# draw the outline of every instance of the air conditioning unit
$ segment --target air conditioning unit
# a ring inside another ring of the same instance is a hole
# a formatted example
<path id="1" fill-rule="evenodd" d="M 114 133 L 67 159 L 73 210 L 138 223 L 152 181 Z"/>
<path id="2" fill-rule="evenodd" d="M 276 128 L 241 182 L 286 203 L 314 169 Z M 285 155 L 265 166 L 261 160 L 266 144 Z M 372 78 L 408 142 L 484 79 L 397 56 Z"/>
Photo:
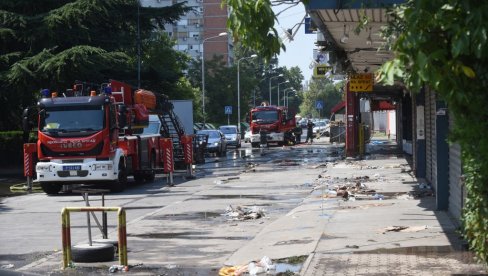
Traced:
<path id="1" fill-rule="evenodd" d="M 187 39 L 187 37 L 183 37 L 182 40 L 186 41 Z"/>
<path id="2" fill-rule="evenodd" d="M 197 23 L 194 25 L 198 28 L 201 26 L 199 25 L 201 24 Z"/>

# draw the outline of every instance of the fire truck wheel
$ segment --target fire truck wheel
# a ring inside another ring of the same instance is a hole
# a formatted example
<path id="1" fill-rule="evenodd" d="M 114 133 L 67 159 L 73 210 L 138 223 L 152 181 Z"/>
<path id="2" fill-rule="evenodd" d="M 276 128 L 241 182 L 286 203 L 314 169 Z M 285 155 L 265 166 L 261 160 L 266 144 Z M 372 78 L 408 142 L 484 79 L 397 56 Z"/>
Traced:
<path id="1" fill-rule="evenodd" d="M 143 177 L 142 173 L 134 173 L 133 177 L 134 177 L 135 182 L 139 184 L 144 182 L 144 175 Z"/>
<path id="2" fill-rule="evenodd" d="M 127 182 L 127 174 L 125 165 L 123 161 L 122 160 L 119 162 L 119 166 L 118 179 L 112 183 L 110 188 L 111 192 L 121 192 L 125 189 Z"/>
<path id="3" fill-rule="evenodd" d="M 41 182 L 40 185 L 42 189 L 45 193 L 49 195 L 53 195 L 57 194 L 61 191 L 62 187 L 62 185 L 55 184 L 43 182 Z"/>
<path id="4" fill-rule="evenodd" d="M 115 248 L 112 244 L 92 243 L 92 245 L 87 244 L 83 244 L 72 246 L 71 250 L 72 256 L 72 260 L 75 262 L 89 263 L 92 262 L 102 262 L 113 261 L 114 259 Z"/>

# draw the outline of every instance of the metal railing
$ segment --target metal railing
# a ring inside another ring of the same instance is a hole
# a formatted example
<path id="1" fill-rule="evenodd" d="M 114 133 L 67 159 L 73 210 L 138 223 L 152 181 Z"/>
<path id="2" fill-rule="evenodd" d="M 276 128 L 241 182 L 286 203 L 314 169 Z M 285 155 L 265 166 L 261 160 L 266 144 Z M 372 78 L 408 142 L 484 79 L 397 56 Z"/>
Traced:
<path id="1" fill-rule="evenodd" d="M 70 265 L 72 257 L 71 250 L 71 240 L 70 217 L 70 212 L 117 212 L 118 222 L 118 239 L 119 261 L 120 265 L 126 266 L 128 265 L 127 250 L 126 223 L 126 214 L 125 210 L 121 207 L 66 207 L 61 210 L 62 224 L 62 234 L 63 256 L 63 268 L 66 268 Z"/>

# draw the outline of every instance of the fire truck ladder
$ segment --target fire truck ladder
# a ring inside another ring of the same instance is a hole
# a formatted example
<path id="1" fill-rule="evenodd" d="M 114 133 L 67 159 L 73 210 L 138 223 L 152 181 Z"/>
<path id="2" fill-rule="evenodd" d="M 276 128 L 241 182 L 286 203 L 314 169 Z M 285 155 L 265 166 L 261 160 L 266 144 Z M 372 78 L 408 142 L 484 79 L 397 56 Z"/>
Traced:
<path id="1" fill-rule="evenodd" d="M 162 124 L 162 128 L 164 131 L 163 136 L 166 138 L 171 138 L 173 143 L 173 151 L 175 163 L 179 162 L 183 162 L 184 158 L 183 146 L 181 142 L 181 137 L 185 134 L 183 126 L 179 119 L 173 110 L 173 104 L 164 96 L 160 96 L 158 100 L 158 106 L 157 108 L 158 112 L 158 116 Z"/>

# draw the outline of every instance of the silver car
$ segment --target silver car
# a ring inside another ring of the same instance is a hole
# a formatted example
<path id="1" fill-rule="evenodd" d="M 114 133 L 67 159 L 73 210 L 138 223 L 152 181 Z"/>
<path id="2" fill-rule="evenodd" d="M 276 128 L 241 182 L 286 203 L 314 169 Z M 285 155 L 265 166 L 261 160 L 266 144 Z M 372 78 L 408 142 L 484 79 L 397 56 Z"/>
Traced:
<path id="1" fill-rule="evenodd" d="M 206 130 L 201 130 L 197 131 L 197 134 L 203 134 L 208 136 L 208 140 L 206 149 L 208 153 L 216 153 L 217 156 L 225 156 L 227 151 L 227 145 L 225 137 L 223 133 L 219 130 L 209 129 L 204 129 Z"/>
<path id="2" fill-rule="evenodd" d="M 219 127 L 219 130 L 224 134 L 226 139 L 227 145 L 233 146 L 237 148 L 241 147 L 241 137 L 239 132 L 237 126 L 233 125 L 224 125 Z"/>

